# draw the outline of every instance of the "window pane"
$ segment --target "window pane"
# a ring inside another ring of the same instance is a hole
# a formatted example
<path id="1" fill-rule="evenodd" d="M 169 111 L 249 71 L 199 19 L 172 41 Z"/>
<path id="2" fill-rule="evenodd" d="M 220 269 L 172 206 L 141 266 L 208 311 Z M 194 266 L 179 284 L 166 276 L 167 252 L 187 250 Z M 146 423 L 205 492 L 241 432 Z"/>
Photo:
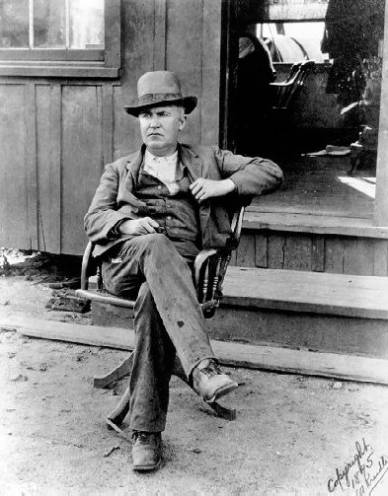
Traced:
<path id="1" fill-rule="evenodd" d="M 28 0 L 0 0 L 0 48 L 14 47 L 23 48 L 29 46 L 28 25 L 29 13 Z"/>
<path id="2" fill-rule="evenodd" d="M 33 4 L 34 6 L 33 20 L 34 24 L 34 48 L 65 48 L 66 44 L 65 23 L 65 0 L 34 0 Z"/>
<path id="3" fill-rule="evenodd" d="M 104 0 L 69 0 L 70 6 L 70 48 L 75 49 L 97 49 L 104 48 Z"/>

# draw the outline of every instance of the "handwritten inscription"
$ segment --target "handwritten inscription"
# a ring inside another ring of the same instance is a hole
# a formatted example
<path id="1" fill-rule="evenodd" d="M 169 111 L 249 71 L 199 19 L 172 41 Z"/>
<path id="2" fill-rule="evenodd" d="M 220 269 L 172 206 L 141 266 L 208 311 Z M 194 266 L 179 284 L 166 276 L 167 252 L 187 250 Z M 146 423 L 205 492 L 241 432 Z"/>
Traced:
<path id="1" fill-rule="evenodd" d="M 384 455 L 377 455 L 371 445 L 366 442 L 364 438 L 362 440 L 355 443 L 355 453 L 349 462 L 345 463 L 343 467 L 336 468 L 335 475 L 328 480 L 328 489 L 330 493 L 338 492 L 342 493 L 351 494 L 355 496 L 367 496 L 371 495 L 375 488 L 382 480 L 388 469 L 388 457 Z"/>

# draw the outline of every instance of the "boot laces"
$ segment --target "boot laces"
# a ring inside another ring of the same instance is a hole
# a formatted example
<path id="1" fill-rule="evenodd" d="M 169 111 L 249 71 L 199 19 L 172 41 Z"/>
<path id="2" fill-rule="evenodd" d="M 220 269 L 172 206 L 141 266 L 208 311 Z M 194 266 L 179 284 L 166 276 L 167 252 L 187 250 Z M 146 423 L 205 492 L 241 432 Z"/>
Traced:
<path id="1" fill-rule="evenodd" d="M 141 444 L 149 444 L 152 439 L 152 433 L 141 431 L 134 431 L 132 434 L 132 438 L 133 442 L 138 442 Z"/>
<path id="2" fill-rule="evenodd" d="M 207 366 L 201 369 L 200 370 L 201 373 L 203 373 L 208 376 L 211 377 L 215 375 L 219 375 L 223 373 L 218 363 L 214 362 L 210 362 Z"/>

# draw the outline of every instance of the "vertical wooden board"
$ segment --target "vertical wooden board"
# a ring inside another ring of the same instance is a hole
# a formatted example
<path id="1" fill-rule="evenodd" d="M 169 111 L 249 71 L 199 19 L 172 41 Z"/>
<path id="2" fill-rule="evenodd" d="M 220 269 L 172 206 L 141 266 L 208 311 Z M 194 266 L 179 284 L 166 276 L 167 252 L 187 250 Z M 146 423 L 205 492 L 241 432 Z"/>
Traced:
<path id="1" fill-rule="evenodd" d="M 335 236 L 331 236 L 326 238 L 325 245 L 325 272 L 334 273 L 344 273 L 344 245 L 343 240 L 339 237 Z"/>
<path id="2" fill-rule="evenodd" d="M 374 240 L 366 238 L 346 238 L 344 241 L 344 274 L 369 275 L 374 275 Z"/>
<path id="3" fill-rule="evenodd" d="M 290 233 L 286 236 L 284 252 L 284 269 L 293 270 L 298 270 L 311 271 L 312 259 L 311 255 L 312 251 L 312 244 L 310 235 L 300 234 L 292 234 Z"/>
<path id="4" fill-rule="evenodd" d="M 169 0 L 167 7 L 167 41 L 166 64 L 167 69 L 176 72 L 180 78 L 182 83 L 182 90 L 184 94 L 198 96 L 201 100 L 202 92 L 202 58 L 203 42 L 202 38 L 203 34 L 202 28 L 203 14 L 203 0 Z M 201 139 L 201 111 L 202 105 L 199 99 L 199 105 L 189 117 L 188 122 L 182 134 L 182 141 L 199 142 Z"/>
<path id="5" fill-rule="evenodd" d="M 237 266 L 237 250 L 233 250 L 231 255 L 231 259 L 230 260 L 229 265 L 236 266 Z"/>
<path id="6" fill-rule="evenodd" d="M 60 126 L 61 120 L 60 107 L 61 89 L 59 84 L 53 85 L 36 85 L 37 116 L 37 158 L 38 180 L 38 215 L 39 249 L 52 253 L 60 253 L 60 221 L 61 199 L 60 190 L 61 186 L 60 177 Z"/>
<path id="7" fill-rule="evenodd" d="M 102 89 L 102 121 L 103 143 L 103 162 L 104 164 L 112 162 L 113 156 L 113 134 L 114 130 L 113 113 L 113 88 L 111 82 L 103 84 Z"/>
<path id="8" fill-rule="evenodd" d="M 153 70 L 164 70 L 166 67 L 166 40 L 167 18 L 167 0 L 155 0 L 155 9 L 154 32 L 154 53 Z"/>
<path id="9" fill-rule="evenodd" d="M 382 89 L 380 104 L 380 112 L 379 127 L 378 146 L 376 175 L 376 185 L 375 218 L 376 224 L 380 226 L 388 226 L 388 197 L 387 193 L 388 187 L 388 62 L 388 1 L 385 4 L 385 28 L 383 48 L 383 62 L 382 81 L 381 85 Z"/>
<path id="10" fill-rule="evenodd" d="M 140 134 L 138 120 L 125 112 L 124 107 L 125 103 L 128 103 L 126 89 L 122 87 L 114 86 L 113 91 L 113 161 L 139 148 L 142 142 Z"/>
<path id="11" fill-rule="evenodd" d="M 245 234 L 243 233 L 241 237 L 237 252 L 236 265 L 243 267 L 255 267 L 255 236 L 251 234 Z"/>
<path id="12" fill-rule="evenodd" d="M 221 1 L 207 0 L 203 0 L 203 40 L 202 61 L 202 79 L 201 110 L 201 143 L 206 144 L 217 144 L 219 140 L 219 114 L 220 96 L 219 92 L 220 86 L 220 63 L 221 19 Z"/>
<path id="13" fill-rule="evenodd" d="M 325 237 L 320 235 L 312 235 L 312 251 L 311 258 L 312 256 L 311 267 L 311 271 L 322 272 L 325 270 Z"/>
<path id="14" fill-rule="evenodd" d="M 103 157 L 102 152 L 102 93 L 101 86 L 69 86 L 62 87 L 62 196 L 61 249 L 62 253 L 77 254 L 82 254 L 86 240 L 83 227 L 83 219 L 97 186 L 102 166 Z"/>
<path id="15" fill-rule="evenodd" d="M 388 241 L 384 240 L 374 240 L 374 275 L 379 276 L 388 276 Z"/>
<path id="16" fill-rule="evenodd" d="M 268 237 L 266 233 L 260 233 L 255 235 L 255 267 L 268 268 Z"/>
<path id="17" fill-rule="evenodd" d="M 26 135 L 24 121 L 25 96 L 23 84 L 1 84 L 0 89 L 0 164 L 1 170 L 0 193 L 0 246 L 14 247 L 28 249 L 30 245 L 27 211 L 28 188 L 26 170 Z"/>
<path id="18" fill-rule="evenodd" d="M 268 268 L 279 269 L 284 269 L 285 241 L 285 236 L 277 233 L 268 233 Z"/>
<path id="19" fill-rule="evenodd" d="M 123 2 L 122 16 L 123 36 L 123 70 L 119 85 L 113 87 L 114 112 L 113 117 L 113 158 L 116 159 L 136 149 L 141 142 L 137 119 L 128 115 L 124 110 L 124 105 L 137 100 L 137 80 L 143 73 L 154 70 L 155 2 L 147 0 L 132 0 Z"/>
<path id="20" fill-rule="evenodd" d="M 34 82 L 29 81 L 25 86 L 25 106 L 24 104 L 25 114 L 24 118 L 26 142 L 25 148 L 26 152 L 25 157 L 25 161 L 27 188 L 27 226 L 31 249 L 38 249 L 38 195 L 37 172 L 37 140 L 36 117 L 36 94 Z"/>

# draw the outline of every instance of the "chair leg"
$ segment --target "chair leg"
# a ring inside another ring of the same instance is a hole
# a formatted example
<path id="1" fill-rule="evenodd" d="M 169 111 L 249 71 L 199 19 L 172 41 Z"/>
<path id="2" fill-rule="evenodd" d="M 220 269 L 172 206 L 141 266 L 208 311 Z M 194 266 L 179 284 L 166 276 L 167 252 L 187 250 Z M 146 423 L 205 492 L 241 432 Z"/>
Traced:
<path id="1" fill-rule="evenodd" d="M 124 360 L 121 364 L 112 370 L 108 374 L 101 376 L 95 376 L 93 382 L 93 386 L 96 388 L 108 388 L 108 387 L 127 375 L 129 375 L 132 367 L 133 360 L 133 356 L 132 354 Z"/>

